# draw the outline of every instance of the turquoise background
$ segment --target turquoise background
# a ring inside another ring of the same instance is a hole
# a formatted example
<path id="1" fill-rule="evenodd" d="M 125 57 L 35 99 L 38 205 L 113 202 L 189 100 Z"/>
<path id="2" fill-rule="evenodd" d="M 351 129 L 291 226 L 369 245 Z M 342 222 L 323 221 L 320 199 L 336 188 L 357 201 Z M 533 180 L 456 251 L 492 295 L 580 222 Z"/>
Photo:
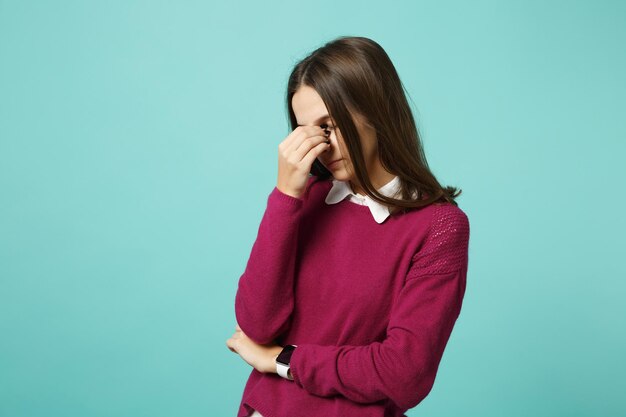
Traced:
<path id="1" fill-rule="evenodd" d="M 234 331 L 234 297 L 269 194 L 277 180 L 277 146 L 289 132 L 283 99 L 288 75 L 297 59 L 339 35 L 370 36 L 389 53 L 410 95 L 430 165 L 442 183 L 462 187 L 459 204 L 471 220 L 470 261 L 465 302 L 442 361 L 432 392 L 409 416 L 625 416 L 626 289 L 624 195 L 626 136 L 626 3 L 621 1 L 430 1 L 206 2 L 196 1 L 0 1 L 0 417 L 78 416 L 235 416 L 250 366 L 224 344 Z"/>

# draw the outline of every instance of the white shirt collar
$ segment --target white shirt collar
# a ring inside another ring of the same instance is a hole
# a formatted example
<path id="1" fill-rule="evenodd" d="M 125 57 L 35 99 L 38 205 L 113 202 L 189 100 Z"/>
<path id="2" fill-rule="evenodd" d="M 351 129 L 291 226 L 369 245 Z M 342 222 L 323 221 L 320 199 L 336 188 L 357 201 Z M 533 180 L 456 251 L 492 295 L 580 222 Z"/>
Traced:
<path id="1" fill-rule="evenodd" d="M 334 179 L 332 181 L 333 184 L 324 201 L 328 204 L 336 204 L 350 196 L 351 200 L 362 201 L 362 205 L 367 205 L 374 218 L 377 223 L 382 223 L 390 214 L 389 208 L 366 195 L 362 195 L 358 193 L 354 193 L 348 181 L 342 181 Z M 399 196 L 400 186 L 399 176 L 395 176 L 392 180 L 377 190 L 383 195 L 397 198 L 396 192 Z"/>

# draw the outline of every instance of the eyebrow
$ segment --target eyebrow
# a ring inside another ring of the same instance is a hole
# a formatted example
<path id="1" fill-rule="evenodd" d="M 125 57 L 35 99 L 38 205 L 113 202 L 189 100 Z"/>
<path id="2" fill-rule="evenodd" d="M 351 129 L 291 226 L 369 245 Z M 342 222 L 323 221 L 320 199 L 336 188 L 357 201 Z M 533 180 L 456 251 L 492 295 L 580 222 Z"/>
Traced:
<path id="1" fill-rule="evenodd" d="M 318 123 L 319 122 L 330 118 L 328 114 L 325 115 L 320 117 L 316 120 L 315 119 L 314 124 Z M 304 126 L 299 124 L 298 124 L 297 126 Z"/>

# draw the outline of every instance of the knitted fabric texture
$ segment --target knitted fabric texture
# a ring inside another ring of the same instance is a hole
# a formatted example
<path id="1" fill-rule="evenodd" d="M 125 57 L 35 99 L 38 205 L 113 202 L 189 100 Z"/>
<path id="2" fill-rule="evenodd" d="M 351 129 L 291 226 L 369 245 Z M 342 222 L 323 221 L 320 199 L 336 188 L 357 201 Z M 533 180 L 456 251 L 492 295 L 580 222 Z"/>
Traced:
<path id="1" fill-rule="evenodd" d="M 332 182 L 310 177 L 305 195 L 298 199 L 283 193 L 275 187 L 271 192 L 245 270 L 239 280 L 235 301 L 236 320 L 247 336 L 258 343 L 296 344 L 291 360 L 292 382 L 274 373 L 262 373 L 252 368 L 245 386 L 237 416 L 244 417 L 257 410 L 265 417 L 402 417 L 407 410 L 419 404 L 432 389 L 439 364 L 461 308 L 465 291 L 468 262 L 469 222 L 464 212 L 450 203 L 432 204 L 426 207 L 392 215 L 380 224 L 373 219 L 368 207 L 346 200 L 328 206 L 324 201 Z"/>

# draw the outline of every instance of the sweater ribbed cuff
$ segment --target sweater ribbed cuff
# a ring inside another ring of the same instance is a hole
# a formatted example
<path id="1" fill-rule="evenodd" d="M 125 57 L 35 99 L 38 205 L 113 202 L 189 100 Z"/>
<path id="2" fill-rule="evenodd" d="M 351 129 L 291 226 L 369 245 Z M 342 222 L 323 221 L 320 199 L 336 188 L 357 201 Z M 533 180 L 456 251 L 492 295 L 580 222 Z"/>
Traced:
<path id="1" fill-rule="evenodd" d="M 290 195 L 284 193 L 279 189 L 275 186 L 268 198 L 269 200 L 273 200 L 282 204 L 290 205 L 299 207 L 303 204 L 304 200 L 301 198 L 297 198 Z"/>

